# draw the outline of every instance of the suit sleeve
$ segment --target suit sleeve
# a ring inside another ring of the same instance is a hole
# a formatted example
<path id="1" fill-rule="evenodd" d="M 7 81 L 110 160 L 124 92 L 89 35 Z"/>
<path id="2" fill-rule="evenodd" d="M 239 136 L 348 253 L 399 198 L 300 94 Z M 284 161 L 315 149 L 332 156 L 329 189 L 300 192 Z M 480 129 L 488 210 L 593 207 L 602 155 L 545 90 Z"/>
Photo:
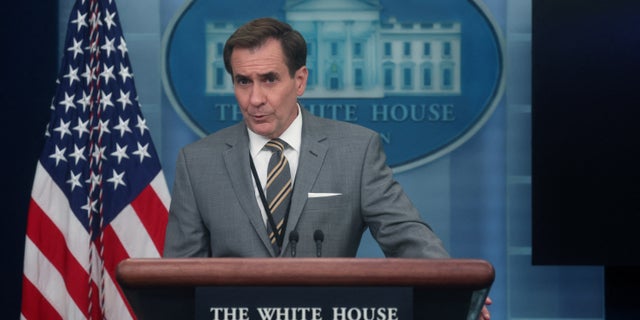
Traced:
<path id="1" fill-rule="evenodd" d="M 394 180 L 392 172 L 386 163 L 386 156 L 383 150 L 379 136 L 374 134 L 370 138 L 365 152 L 362 173 L 361 202 L 363 217 L 373 236 L 387 257 L 422 258 L 448 258 L 449 256 L 441 241 L 428 225 L 422 220 L 418 211 L 404 192 L 401 186 Z"/>
<path id="2" fill-rule="evenodd" d="M 193 168 L 188 168 L 187 161 L 184 150 L 181 151 L 176 162 L 176 171 L 174 184 L 172 192 L 172 198 L 165 240 L 164 257 L 205 257 L 210 256 L 209 239 L 209 233 L 203 222 L 199 211 L 190 176 L 190 170 L 194 172 Z"/>

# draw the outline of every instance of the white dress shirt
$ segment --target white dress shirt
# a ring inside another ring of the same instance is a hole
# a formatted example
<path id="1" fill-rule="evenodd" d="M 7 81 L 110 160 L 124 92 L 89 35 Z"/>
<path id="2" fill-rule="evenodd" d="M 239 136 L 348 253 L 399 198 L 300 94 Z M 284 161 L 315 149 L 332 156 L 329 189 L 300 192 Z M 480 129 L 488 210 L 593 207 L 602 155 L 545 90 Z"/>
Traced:
<path id="1" fill-rule="evenodd" d="M 302 118 L 299 104 L 298 106 L 298 115 L 287 129 L 279 138 L 287 143 L 288 145 L 284 152 L 290 167 L 292 182 L 295 188 L 295 178 L 298 166 L 301 142 L 302 126 Z M 250 144 L 250 153 L 254 163 L 261 185 L 262 190 L 265 190 L 266 185 L 268 165 L 272 152 L 264 147 L 270 139 L 263 136 L 259 135 L 248 129 Z M 254 178 L 253 180 L 256 200 L 260 208 L 265 227 L 267 223 L 267 216 L 259 194 L 258 187 Z"/>

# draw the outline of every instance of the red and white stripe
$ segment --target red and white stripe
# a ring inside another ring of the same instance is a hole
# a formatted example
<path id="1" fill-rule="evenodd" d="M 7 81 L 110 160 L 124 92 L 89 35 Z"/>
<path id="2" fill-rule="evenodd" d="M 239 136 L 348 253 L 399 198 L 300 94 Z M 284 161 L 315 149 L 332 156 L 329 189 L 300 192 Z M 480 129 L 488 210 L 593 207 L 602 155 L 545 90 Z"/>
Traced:
<path id="1" fill-rule="evenodd" d="M 160 257 L 163 249 L 170 197 L 162 170 L 154 179 L 103 231 L 104 261 L 96 259 L 95 245 L 91 245 L 94 252 L 92 281 L 89 282 L 89 235 L 87 231 L 73 213 L 65 195 L 55 183 L 44 168 L 38 163 L 33 186 L 27 228 L 25 247 L 21 319 L 134 319 L 134 315 L 115 279 L 115 270 L 119 262 L 130 257 Z M 93 299 L 92 306 L 100 306 L 98 294 L 89 295 L 89 283 L 94 293 L 99 293 L 100 276 L 96 274 L 101 269 L 100 262 L 104 262 L 104 309 L 93 307 L 90 315 L 88 309 L 90 295 Z"/>

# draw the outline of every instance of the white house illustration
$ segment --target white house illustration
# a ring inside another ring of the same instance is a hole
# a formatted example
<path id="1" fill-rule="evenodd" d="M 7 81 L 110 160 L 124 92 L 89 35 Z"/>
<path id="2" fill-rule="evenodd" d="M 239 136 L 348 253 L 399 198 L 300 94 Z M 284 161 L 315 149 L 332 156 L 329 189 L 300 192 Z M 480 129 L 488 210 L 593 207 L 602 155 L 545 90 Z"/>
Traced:
<path id="1" fill-rule="evenodd" d="M 418 96 L 461 95 L 461 26 L 459 21 L 436 22 L 432 21 L 397 21 L 394 17 L 381 22 L 380 13 L 382 8 L 378 0 L 287 0 L 284 8 L 286 21 L 301 32 L 307 42 L 308 49 L 307 66 L 310 75 L 304 98 L 379 98 L 387 96 Z M 225 72 L 222 53 L 225 41 L 239 25 L 232 22 L 216 21 L 206 23 L 206 93 L 210 95 L 232 95 L 233 90 L 230 76 Z"/>

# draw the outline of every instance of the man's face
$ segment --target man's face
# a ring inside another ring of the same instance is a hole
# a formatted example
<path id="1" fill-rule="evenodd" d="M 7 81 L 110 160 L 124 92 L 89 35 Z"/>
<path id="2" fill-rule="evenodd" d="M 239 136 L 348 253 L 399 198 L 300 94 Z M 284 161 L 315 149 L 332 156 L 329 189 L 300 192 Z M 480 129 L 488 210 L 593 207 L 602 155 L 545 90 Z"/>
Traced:
<path id="1" fill-rule="evenodd" d="M 308 72 L 304 66 L 297 70 L 292 78 L 285 63 L 285 58 L 280 43 L 274 39 L 269 39 L 260 47 L 251 49 L 241 48 L 235 48 L 231 54 L 230 61 L 233 72 L 234 92 L 247 126 L 255 133 L 270 138 L 277 138 L 285 131 L 297 116 L 297 97 L 303 94 L 306 87 Z"/>

